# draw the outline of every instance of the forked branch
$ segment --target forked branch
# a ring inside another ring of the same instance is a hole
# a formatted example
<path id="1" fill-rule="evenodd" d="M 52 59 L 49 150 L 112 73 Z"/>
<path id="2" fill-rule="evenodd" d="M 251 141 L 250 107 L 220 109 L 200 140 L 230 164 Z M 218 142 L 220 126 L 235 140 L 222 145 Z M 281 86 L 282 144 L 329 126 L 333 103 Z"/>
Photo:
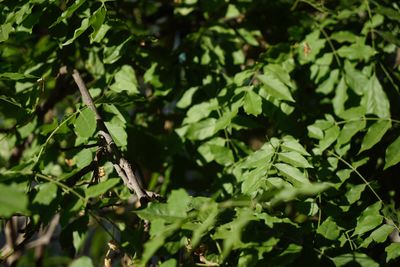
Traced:
<path id="1" fill-rule="evenodd" d="M 104 144 L 102 144 L 106 149 L 107 152 L 112 160 L 113 165 L 116 171 L 123 181 L 126 186 L 132 191 L 136 194 L 141 204 L 144 204 L 154 199 L 158 199 L 161 197 L 156 193 L 147 191 L 143 188 L 141 179 L 133 169 L 130 163 L 125 159 L 116 145 L 112 137 L 96 107 L 90 94 L 86 87 L 86 86 L 78 71 L 75 69 L 73 72 L 72 76 L 79 89 L 80 93 L 81 93 L 83 102 L 95 113 L 96 117 L 97 124 L 99 131 L 99 135 Z"/>

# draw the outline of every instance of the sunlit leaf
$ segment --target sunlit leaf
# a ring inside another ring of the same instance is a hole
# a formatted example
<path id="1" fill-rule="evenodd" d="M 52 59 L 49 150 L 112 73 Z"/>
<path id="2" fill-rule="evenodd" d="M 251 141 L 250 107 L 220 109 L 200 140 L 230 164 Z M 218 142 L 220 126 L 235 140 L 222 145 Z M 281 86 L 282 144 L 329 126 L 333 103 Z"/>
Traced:
<path id="1" fill-rule="evenodd" d="M 74 124 L 76 133 L 80 136 L 84 138 L 86 138 L 91 137 L 94 133 L 96 129 L 96 119 L 94 111 L 93 112 L 90 108 L 86 108 L 80 112 Z"/>
<path id="2" fill-rule="evenodd" d="M 276 167 L 289 182 L 296 186 L 301 186 L 305 184 L 310 184 L 309 180 L 308 180 L 300 170 L 290 165 L 281 163 L 276 163 L 274 166 Z"/>
<path id="3" fill-rule="evenodd" d="M 262 88 L 269 94 L 274 97 L 281 100 L 285 100 L 289 101 L 294 102 L 294 100 L 287 86 L 283 83 L 277 78 L 272 75 L 273 74 L 266 74 L 258 75 L 257 77 L 263 84 Z"/>
<path id="4" fill-rule="evenodd" d="M 386 258 L 386 262 L 390 262 L 389 261 L 397 258 L 400 257 L 400 243 L 392 243 L 384 249 L 387 254 Z"/>
<path id="5" fill-rule="evenodd" d="M 262 113 L 262 101 L 260 96 L 254 92 L 250 90 L 248 91 L 246 91 L 244 99 L 244 109 L 247 114 L 256 116 Z"/>
<path id="6" fill-rule="evenodd" d="M 308 168 L 312 168 L 312 167 L 308 162 L 300 153 L 293 151 L 289 152 L 280 152 L 278 158 L 282 161 L 289 164 L 294 167 Z"/>

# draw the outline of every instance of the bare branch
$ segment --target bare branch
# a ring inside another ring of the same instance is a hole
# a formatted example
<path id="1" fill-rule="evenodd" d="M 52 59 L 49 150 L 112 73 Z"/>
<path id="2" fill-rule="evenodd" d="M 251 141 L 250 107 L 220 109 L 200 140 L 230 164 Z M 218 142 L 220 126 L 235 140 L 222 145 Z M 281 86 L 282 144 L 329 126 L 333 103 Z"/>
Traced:
<path id="1" fill-rule="evenodd" d="M 33 248 L 39 246 L 44 246 L 48 244 L 49 244 L 59 222 L 60 216 L 59 214 L 56 214 L 53 218 L 49 224 L 47 228 L 41 236 L 37 239 L 28 243 L 25 248 L 28 249 Z"/>
<path id="2" fill-rule="evenodd" d="M 96 119 L 100 137 L 103 139 L 108 152 L 112 158 L 112 162 L 116 171 L 123 181 L 128 188 L 134 192 L 137 196 L 142 205 L 150 200 L 160 198 L 158 194 L 144 190 L 140 177 L 138 177 L 132 168 L 131 164 L 124 158 L 116 145 L 101 116 L 98 111 L 88 90 L 87 89 L 85 84 L 78 71 L 74 69 L 72 76 L 74 80 L 77 85 L 82 96 L 83 101 L 96 115 Z"/>

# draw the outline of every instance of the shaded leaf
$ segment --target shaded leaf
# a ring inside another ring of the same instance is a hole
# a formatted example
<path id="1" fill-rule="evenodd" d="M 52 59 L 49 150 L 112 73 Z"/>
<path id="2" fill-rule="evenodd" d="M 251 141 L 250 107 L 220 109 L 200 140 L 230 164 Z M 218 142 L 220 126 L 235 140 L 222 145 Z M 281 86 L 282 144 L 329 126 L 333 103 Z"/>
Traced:
<path id="1" fill-rule="evenodd" d="M 112 64 L 119 60 L 121 57 L 121 53 L 126 44 L 132 39 L 132 37 L 128 37 L 125 41 L 120 44 L 116 46 L 107 47 L 102 51 L 104 51 L 103 62 L 105 64 Z"/>
<path id="2" fill-rule="evenodd" d="M 389 101 L 386 94 L 383 89 L 379 81 L 374 74 L 369 80 L 367 84 L 366 83 L 365 94 L 361 101 L 361 105 L 364 106 L 369 114 L 374 114 L 381 118 L 390 118 L 390 106 Z"/>
<path id="3" fill-rule="evenodd" d="M 49 182 L 47 183 L 45 183 L 38 186 L 39 191 L 38 192 L 33 200 L 33 203 L 37 203 L 45 205 L 49 205 L 53 199 L 55 199 L 57 195 L 57 185 L 53 183 Z"/>
<path id="4" fill-rule="evenodd" d="M 7 217 L 11 216 L 15 213 L 23 213 L 27 212 L 28 199 L 26 194 L 22 191 L 18 189 L 13 186 L 9 185 L 0 184 L 0 216 Z"/>
<path id="5" fill-rule="evenodd" d="M 387 147 L 385 157 L 385 164 L 384 169 L 386 169 L 399 163 L 400 161 L 400 137 L 399 137 Z"/>
<path id="6" fill-rule="evenodd" d="M 383 217 L 379 214 L 382 205 L 381 202 L 376 202 L 375 204 L 371 205 L 365 209 L 357 219 L 357 225 L 353 234 L 353 236 L 356 235 L 361 235 L 375 228 L 381 224 L 383 220 Z"/>
<path id="7" fill-rule="evenodd" d="M 115 74 L 115 83 L 113 83 L 110 87 L 110 89 L 114 91 L 120 93 L 118 92 L 127 91 L 129 95 L 130 94 L 139 94 L 138 85 L 134 69 L 131 66 L 127 65 L 123 65 L 119 71 Z"/>
<path id="8" fill-rule="evenodd" d="M 361 120 L 355 121 L 351 121 L 346 123 L 343 127 L 338 138 L 337 143 L 340 145 L 345 144 L 350 141 L 355 134 L 364 129 L 366 125 L 366 121 L 362 119 Z"/>
<path id="9" fill-rule="evenodd" d="M 87 198 L 95 197 L 105 193 L 119 183 L 120 179 L 118 178 L 109 178 L 107 180 L 94 185 L 90 186 L 85 190 L 85 194 Z"/>
<path id="10" fill-rule="evenodd" d="M 329 218 L 325 219 L 323 223 L 318 227 L 317 232 L 326 238 L 330 240 L 334 240 L 338 238 L 340 234 L 340 230 L 338 226 L 332 218 L 333 217 L 327 217 Z"/>
<path id="11" fill-rule="evenodd" d="M 80 6 L 86 2 L 86 0 L 75 0 L 72 5 L 67 8 L 50 27 L 50 28 L 56 25 L 62 21 L 70 17 Z"/>
<path id="12" fill-rule="evenodd" d="M 387 131 L 387 130 L 391 128 L 391 121 L 389 120 L 382 120 L 376 122 L 368 128 L 368 130 L 366 134 L 363 139 L 359 153 L 360 153 L 371 148 L 380 141 L 384 135 Z"/>
<path id="13" fill-rule="evenodd" d="M 62 44 L 64 46 L 68 45 L 74 42 L 75 40 L 76 39 L 88 29 L 90 25 L 90 19 L 88 18 L 84 18 L 81 22 L 81 23 L 80 27 L 75 30 L 72 38 L 71 38 Z"/>

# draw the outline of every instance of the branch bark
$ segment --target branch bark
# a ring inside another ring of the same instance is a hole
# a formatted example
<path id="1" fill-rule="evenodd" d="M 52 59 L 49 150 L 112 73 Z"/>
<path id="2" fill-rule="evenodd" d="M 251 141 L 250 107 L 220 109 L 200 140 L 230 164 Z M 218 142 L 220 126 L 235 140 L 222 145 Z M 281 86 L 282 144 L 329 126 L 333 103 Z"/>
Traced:
<path id="1" fill-rule="evenodd" d="M 81 93 L 83 102 L 95 113 L 100 138 L 104 141 L 106 150 L 111 157 L 114 168 L 123 181 L 126 186 L 137 195 L 141 205 L 145 204 L 149 201 L 160 198 L 160 196 L 153 192 L 146 191 L 142 186 L 141 177 L 139 177 L 133 169 L 130 163 L 125 159 L 116 145 L 112 137 L 96 107 L 90 94 L 86 87 L 86 86 L 78 71 L 75 69 L 72 74 L 72 76 L 79 89 L 80 93 Z"/>

